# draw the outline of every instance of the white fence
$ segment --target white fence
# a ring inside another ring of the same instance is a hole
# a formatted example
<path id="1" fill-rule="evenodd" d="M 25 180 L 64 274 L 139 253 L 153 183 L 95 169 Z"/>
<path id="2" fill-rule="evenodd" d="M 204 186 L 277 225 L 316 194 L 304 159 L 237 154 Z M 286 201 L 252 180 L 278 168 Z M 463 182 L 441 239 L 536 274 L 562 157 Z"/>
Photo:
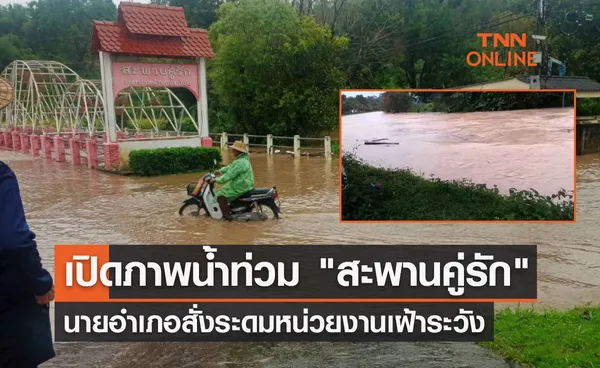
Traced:
<path id="1" fill-rule="evenodd" d="M 222 150 L 226 150 L 230 144 L 235 140 L 241 140 L 246 146 L 249 151 L 253 147 L 258 147 L 265 148 L 267 154 L 271 155 L 280 152 L 282 148 L 285 152 L 298 157 L 304 154 L 310 154 L 313 152 L 322 153 L 325 157 L 330 157 L 332 153 L 332 141 L 331 137 L 327 136 L 323 138 L 309 138 L 296 135 L 292 137 L 276 136 L 271 134 L 264 136 L 260 135 L 240 134 L 229 134 L 224 132 L 220 133 L 210 134 L 211 137 L 216 138 L 212 143 L 219 146 Z M 313 142 L 305 145 L 301 142 Z M 256 141 L 263 141 L 266 143 L 256 143 Z M 284 142 L 288 144 L 274 144 Z M 318 142 L 322 142 L 319 144 L 314 144 Z M 252 144 L 251 139 L 254 141 Z"/>

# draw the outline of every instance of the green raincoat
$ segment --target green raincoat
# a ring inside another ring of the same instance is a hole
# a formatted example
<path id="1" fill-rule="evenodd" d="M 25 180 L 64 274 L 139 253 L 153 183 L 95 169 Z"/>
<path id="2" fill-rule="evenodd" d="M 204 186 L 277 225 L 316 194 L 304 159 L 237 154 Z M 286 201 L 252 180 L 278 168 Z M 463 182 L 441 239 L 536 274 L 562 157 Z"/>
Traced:
<path id="1" fill-rule="evenodd" d="M 248 154 L 242 153 L 230 164 L 219 170 L 222 175 L 216 178 L 215 182 L 219 184 L 225 184 L 217 194 L 217 196 L 225 196 L 229 202 L 241 196 L 254 188 L 254 178 L 253 171 Z"/>

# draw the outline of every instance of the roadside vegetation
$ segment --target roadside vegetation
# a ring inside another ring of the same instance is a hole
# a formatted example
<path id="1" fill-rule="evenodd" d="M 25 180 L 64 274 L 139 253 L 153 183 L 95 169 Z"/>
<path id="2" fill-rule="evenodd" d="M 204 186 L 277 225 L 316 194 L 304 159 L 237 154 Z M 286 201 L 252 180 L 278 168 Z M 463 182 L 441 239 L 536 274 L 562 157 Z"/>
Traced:
<path id="1" fill-rule="evenodd" d="M 564 190 L 552 196 L 541 195 L 534 190 L 520 190 L 512 189 L 510 195 L 501 195 L 497 187 L 489 188 L 485 185 L 477 184 L 467 181 L 445 180 L 437 178 L 426 178 L 408 169 L 388 169 L 373 167 L 363 162 L 352 153 L 344 152 L 342 157 L 346 178 L 344 182 L 342 194 L 342 220 L 533 220 L 559 220 L 572 221 L 574 217 L 574 208 L 573 193 Z"/>
<path id="2" fill-rule="evenodd" d="M 333 154 L 339 154 L 340 152 L 340 147 L 339 143 L 335 143 L 337 144 L 332 144 L 331 149 Z"/>
<path id="3" fill-rule="evenodd" d="M 521 367 L 528 368 L 592 368 L 600 366 L 600 306 L 575 308 L 567 311 L 556 311 L 552 310 L 540 312 L 529 309 L 508 309 L 498 312 L 495 317 L 495 341 L 481 344 L 503 355 L 506 360 L 518 363 Z"/>
<path id="4" fill-rule="evenodd" d="M 129 166 L 133 174 L 143 176 L 152 176 L 193 172 L 208 170 L 215 168 L 215 162 L 220 163 L 222 158 L 220 150 L 215 148 L 195 147 L 177 147 L 173 148 L 149 149 L 136 150 L 129 153 Z"/>

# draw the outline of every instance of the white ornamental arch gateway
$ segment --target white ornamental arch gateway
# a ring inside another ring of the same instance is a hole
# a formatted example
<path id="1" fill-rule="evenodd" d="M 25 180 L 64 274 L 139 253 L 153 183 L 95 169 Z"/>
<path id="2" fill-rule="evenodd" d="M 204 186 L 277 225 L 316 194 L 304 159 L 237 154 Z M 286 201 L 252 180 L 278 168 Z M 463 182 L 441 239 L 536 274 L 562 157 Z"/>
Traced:
<path id="1" fill-rule="evenodd" d="M 14 99 L 4 110 L 0 111 L 0 127 L 9 128 L 17 128 L 59 132 L 67 130 L 74 132 L 84 132 L 90 136 L 106 131 L 105 116 L 105 103 L 102 93 L 102 84 L 100 80 L 90 80 L 81 78 L 75 71 L 63 64 L 55 61 L 17 60 L 8 65 L 2 72 L 0 76 L 10 81 L 14 89 Z M 156 132 L 162 129 L 172 130 L 178 133 L 182 132 L 182 121 L 189 120 L 197 128 L 197 121 L 173 91 L 168 88 L 157 88 L 144 87 L 125 89 L 119 93 L 115 100 L 115 111 L 118 118 L 117 130 L 122 131 L 129 125 L 138 134 L 144 129 L 150 129 Z"/>

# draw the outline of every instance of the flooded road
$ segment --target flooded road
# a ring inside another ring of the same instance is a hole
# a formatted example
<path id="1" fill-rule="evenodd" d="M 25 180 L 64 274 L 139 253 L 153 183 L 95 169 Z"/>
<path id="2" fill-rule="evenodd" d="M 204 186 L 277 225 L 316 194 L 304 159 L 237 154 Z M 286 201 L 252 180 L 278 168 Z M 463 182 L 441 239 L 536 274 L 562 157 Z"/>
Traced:
<path id="1" fill-rule="evenodd" d="M 357 154 L 368 162 L 380 166 L 398 168 L 408 167 L 425 176 L 434 175 L 443 179 L 469 179 L 478 184 L 496 185 L 506 194 L 512 187 L 522 190 L 533 188 L 544 194 L 553 194 L 562 189 L 574 190 L 574 129 L 574 108 L 560 108 L 494 112 L 456 113 L 451 114 L 431 113 L 415 113 L 387 114 L 379 112 L 344 116 L 342 122 L 343 148 L 346 152 L 357 146 Z M 362 145 L 363 141 L 387 137 L 390 142 L 401 143 L 393 146 L 371 145 Z"/>
<path id="2" fill-rule="evenodd" d="M 5 161 L 17 173 L 29 224 L 36 234 L 45 266 L 52 271 L 54 243 L 189 244 L 412 244 L 510 244 L 537 243 L 539 251 L 539 306 L 564 308 L 600 300 L 600 155 L 578 157 L 577 224 L 447 224 L 339 224 L 338 161 L 319 158 L 268 157 L 261 155 L 251 155 L 258 187 L 276 185 L 280 193 L 285 218 L 277 222 L 240 224 L 218 222 L 201 218 L 182 218 L 177 215 L 178 207 L 185 198 L 185 185 L 199 177 L 195 174 L 147 178 L 124 177 L 97 172 L 63 163 L 49 162 L 22 154 L 0 151 L 0 160 Z M 428 367 L 494 368 L 507 367 L 501 359 L 474 344 L 464 343 L 384 343 L 380 344 L 322 343 L 235 344 L 231 343 L 147 343 L 97 344 L 58 344 L 59 356 L 42 367 L 188 367 L 310 367 L 317 366 L 340 367 Z"/>

